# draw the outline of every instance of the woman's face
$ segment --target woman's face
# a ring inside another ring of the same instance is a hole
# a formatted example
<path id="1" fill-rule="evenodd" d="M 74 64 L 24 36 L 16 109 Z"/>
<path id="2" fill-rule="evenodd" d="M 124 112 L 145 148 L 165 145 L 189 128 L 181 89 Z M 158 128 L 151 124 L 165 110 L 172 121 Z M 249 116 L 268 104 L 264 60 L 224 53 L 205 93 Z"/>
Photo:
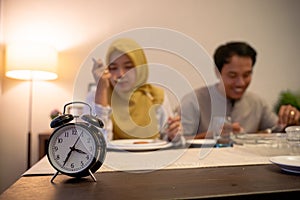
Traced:
<path id="1" fill-rule="evenodd" d="M 110 56 L 110 60 L 108 68 L 111 75 L 110 81 L 113 86 L 117 91 L 126 92 L 130 91 L 134 86 L 136 81 L 136 70 L 134 65 L 130 58 L 125 54 L 123 54 L 119 52 L 113 52 Z"/>

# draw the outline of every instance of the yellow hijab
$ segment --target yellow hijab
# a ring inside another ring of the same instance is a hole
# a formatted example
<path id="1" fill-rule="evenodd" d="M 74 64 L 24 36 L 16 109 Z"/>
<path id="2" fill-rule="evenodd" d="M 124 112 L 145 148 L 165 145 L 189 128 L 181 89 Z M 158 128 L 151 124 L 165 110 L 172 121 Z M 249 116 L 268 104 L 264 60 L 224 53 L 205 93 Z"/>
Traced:
<path id="1" fill-rule="evenodd" d="M 106 64 L 109 65 L 111 54 L 115 51 L 121 52 L 127 55 L 133 63 L 136 69 L 136 82 L 134 88 L 129 92 L 120 94 L 114 90 L 113 86 L 111 85 L 108 96 L 108 101 L 112 108 L 113 133 L 114 133 L 113 139 L 124 139 L 147 138 L 155 138 L 159 137 L 159 125 L 156 116 L 156 112 L 157 106 L 162 104 L 164 99 L 164 94 L 163 90 L 150 84 L 147 84 L 148 74 L 148 69 L 147 60 L 143 50 L 135 41 L 127 38 L 122 38 L 114 41 L 108 49 L 106 56 Z"/>

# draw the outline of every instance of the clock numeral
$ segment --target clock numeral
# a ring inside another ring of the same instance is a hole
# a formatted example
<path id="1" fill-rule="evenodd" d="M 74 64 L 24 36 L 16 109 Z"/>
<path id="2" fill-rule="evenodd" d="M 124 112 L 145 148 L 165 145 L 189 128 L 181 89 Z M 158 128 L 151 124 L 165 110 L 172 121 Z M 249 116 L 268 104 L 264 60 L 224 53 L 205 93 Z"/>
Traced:
<path id="1" fill-rule="evenodd" d="M 90 155 L 86 155 L 86 159 L 89 160 L 90 159 Z"/>
<path id="2" fill-rule="evenodd" d="M 77 135 L 77 131 L 74 127 L 72 130 L 72 135 Z"/>
<path id="3" fill-rule="evenodd" d="M 59 149 L 58 148 L 57 146 L 53 146 L 52 148 L 55 152 Z"/>
<path id="4" fill-rule="evenodd" d="M 58 138 L 58 143 L 62 143 L 63 141 L 63 139 L 62 138 Z"/>
<path id="5" fill-rule="evenodd" d="M 70 165 L 71 168 L 74 168 L 75 166 L 74 162 L 73 164 L 72 162 Z"/>
<path id="6" fill-rule="evenodd" d="M 91 139 L 90 137 L 87 139 L 87 143 L 91 143 Z"/>
<path id="7" fill-rule="evenodd" d="M 55 160 L 60 160 L 60 155 L 59 154 L 55 156 Z"/>
<path id="8" fill-rule="evenodd" d="M 69 137 L 69 132 L 66 131 L 65 133 L 65 137 Z"/>
<path id="9" fill-rule="evenodd" d="M 84 162 L 82 160 L 81 162 L 81 166 L 84 166 Z"/>
<path id="10" fill-rule="evenodd" d="M 93 147 L 91 145 L 89 148 L 90 153 L 91 152 L 93 151 Z"/>

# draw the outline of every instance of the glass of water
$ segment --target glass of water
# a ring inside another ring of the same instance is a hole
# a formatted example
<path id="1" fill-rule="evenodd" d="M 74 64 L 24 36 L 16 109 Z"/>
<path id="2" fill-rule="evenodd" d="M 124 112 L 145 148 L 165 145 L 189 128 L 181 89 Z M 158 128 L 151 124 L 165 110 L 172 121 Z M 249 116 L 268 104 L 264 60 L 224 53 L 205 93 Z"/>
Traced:
<path id="1" fill-rule="evenodd" d="M 231 147 L 233 144 L 233 142 L 231 138 L 232 132 L 232 125 L 231 118 L 228 116 L 214 116 L 212 120 L 211 130 L 213 134 L 213 137 L 216 141 L 216 147 Z"/>
<path id="2" fill-rule="evenodd" d="M 284 129 L 287 135 L 286 134 L 286 139 L 290 149 L 291 149 L 291 153 L 296 155 L 300 155 L 300 126 L 290 126 Z"/>

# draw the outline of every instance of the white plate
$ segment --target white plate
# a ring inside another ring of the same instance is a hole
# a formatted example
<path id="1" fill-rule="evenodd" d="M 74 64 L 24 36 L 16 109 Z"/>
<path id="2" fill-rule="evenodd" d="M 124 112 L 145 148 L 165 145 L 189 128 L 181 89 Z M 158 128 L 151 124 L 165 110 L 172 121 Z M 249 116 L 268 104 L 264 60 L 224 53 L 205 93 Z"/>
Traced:
<path id="1" fill-rule="evenodd" d="M 216 140 L 212 139 L 189 139 L 191 140 L 187 140 L 186 143 L 189 145 L 214 145 L 216 144 Z"/>
<path id="2" fill-rule="evenodd" d="M 122 139 L 118 140 L 113 140 L 108 143 L 108 149 L 120 150 L 137 151 L 141 151 L 154 150 L 167 148 L 172 146 L 172 143 L 170 143 L 166 141 L 155 139 Z"/>
<path id="3" fill-rule="evenodd" d="M 274 156 L 276 157 L 271 157 L 269 160 L 273 163 L 277 165 L 283 170 L 288 172 L 299 173 L 300 173 L 300 156 Z"/>
<path id="4" fill-rule="evenodd" d="M 261 133 L 246 133 L 242 134 L 237 134 L 232 137 L 233 141 L 239 144 L 268 144 L 278 140 L 279 138 L 280 140 L 283 136 L 283 135 L 279 133 L 280 134 L 271 133 L 273 134 Z"/>

